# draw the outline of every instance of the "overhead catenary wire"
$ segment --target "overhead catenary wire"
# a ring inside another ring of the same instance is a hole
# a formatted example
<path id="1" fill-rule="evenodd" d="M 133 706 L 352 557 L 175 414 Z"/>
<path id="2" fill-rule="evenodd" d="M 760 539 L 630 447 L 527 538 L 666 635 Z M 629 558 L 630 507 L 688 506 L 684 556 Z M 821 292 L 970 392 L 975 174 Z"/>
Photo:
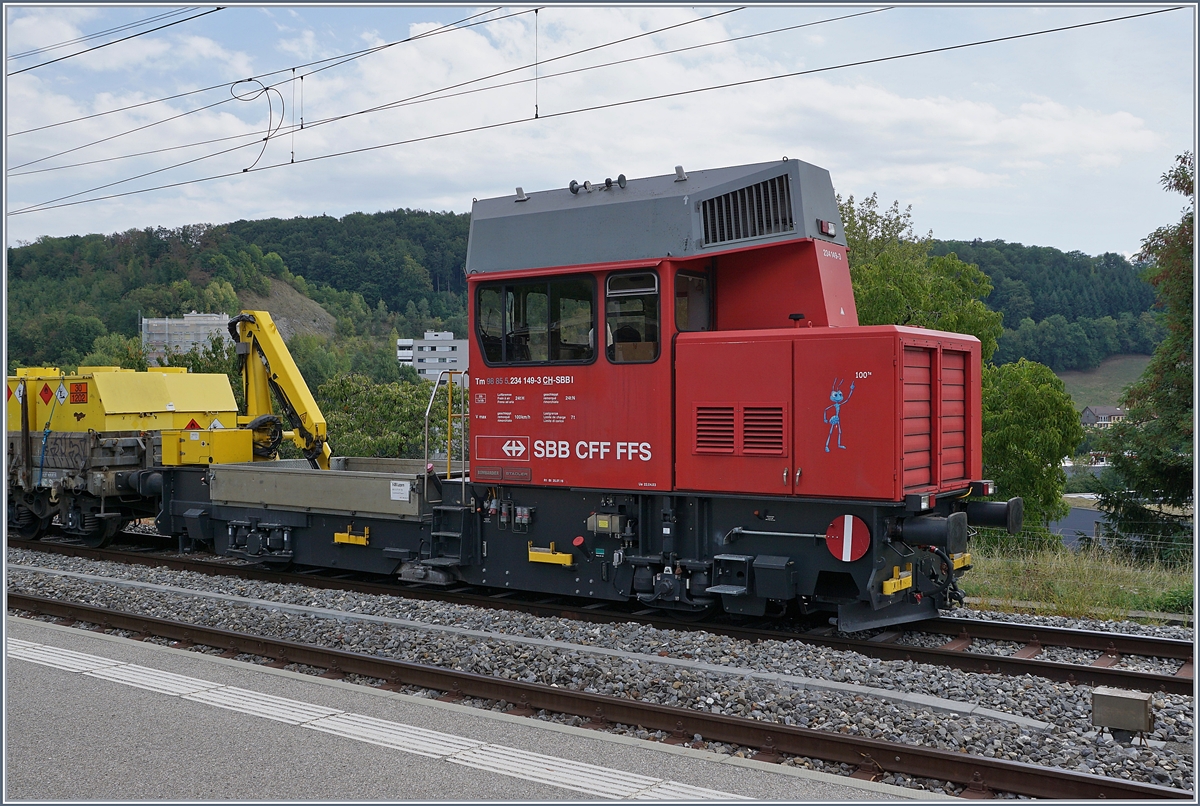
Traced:
<path id="1" fill-rule="evenodd" d="M 265 130 L 258 130 L 235 135 L 231 135 L 183 144 L 165 147 L 111 157 L 100 158 L 93 160 L 11 174 L 10 177 L 17 177 L 106 163 L 163 153 L 249 137 L 255 138 L 255 142 L 264 135 Z M 287 133 L 293 133 L 290 129 Z"/>
<path id="2" fill-rule="evenodd" d="M 695 94 L 752 85 L 773 81 L 880 63 L 1049 34 L 1140 18 L 1183 9 L 1184 5 L 1150 11 L 977 41 L 916 51 L 763 77 L 595 105 L 541 115 L 540 121 Z M 314 156 L 293 162 L 277 163 L 254 168 L 253 173 L 394 147 L 533 122 L 535 118 L 527 117 L 494 123 Z M 33 205 L 9 212 L 14 215 L 38 212 L 162 190 L 242 175 L 244 171 L 236 171 L 87 199 L 54 204 L 49 202 Z"/>
<path id="3" fill-rule="evenodd" d="M 282 126 L 285 113 L 282 95 L 273 87 L 265 87 L 258 82 L 252 80 L 247 82 L 236 82 L 234 87 L 241 83 L 258 83 L 260 89 L 251 95 L 234 97 L 238 100 L 251 101 L 266 95 L 268 99 L 269 111 L 267 136 L 256 140 L 191 159 L 184 162 L 158 168 L 130 177 L 110 182 L 104 185 L 70 194 L 55 199 L 48 203 L 58 202 L 146 177 L 229 153 L 261 143 L 262 149 L 254 162 L 249 167 L 241 169 L 243 173 L 252 170 L 262 158 L 271 137 Z M 273 91 L 281 100 L 281 110 L 279 123 L 272 132 L 273 110 L 270 100 L 270 95 Z"/>
<path id="4" fill-rule="evenodd" d="M 532 81 L 536 83 L 541 80 L 560 77 L 679 53 L 758 37 L 867 15 L 889 10 L 894 7 L 887 7 L 779 28 L 767 31 L 727 38 L 710 42 L 642 55 L 538 76 L 533 79 L 527 78 L 449 94 L 448 90 L 499 77 L 529 67 L 526 65 L 406 98 L 354 112 L 318 120 L 308 124 L 310 128 L 366 114 L 467 95 L 515 86 Z M 568 55 L 576 55 L 579 51 Z"/>
<path id="5" fill-rule="evenodd" d="M 233 98 L 224 98 L 224 99 L 156 121 L 106 137 L 14 166 L 8 170 L 9 174 L 14 171 L 87 148 L 175 120 L 230 102 Z M 362 52 L 353 58 L 358 58 L 396 45 L 452 30 L 459 30 L 476 25 L 489 23 L 530 12 L 526 11 L 456 27 L 444 26 L 440 29 L 375 48 Z M 308 75 L 346 63 L 354 59 L 348 58 L 343 61 L 328 65 L 309 73 Z M 301 98 L 301 107 L 303 107 L 303 84 L 304 74 L 300 75 L 302 99 Z M 274 89 L 288 82 L 285 81 L 267 86 Z M 213 87 L 227 88 L 232 85 L 228 82 Z M 242 80 L 245 81 L 257 81 L 256 77 Z"/>
<path id="6" fill-rule="evenodd" d="M 59 201 L 64 201 L 98 191 L 106 190 L 117 185 L 123 185 L 127 182 L 135 181 L 139 179 L 143 179 L 147 176 L 164 173 L 175 168 L 180 168 L 215 157 L 221 156 L 257 143 L 257 139 L 256 142 L 242 144 L 233 148 L 217 151 L 213 154 L 200 156 L 183 162 L 157 169 L 134 176 L 129 176 L 125 179 L 116 180 L 100 186 L 92 187 L 87 190 L 74 192 L 54 199 L 49 199 L 40 204 L 33 206 L 38 207 L 43 207 L 47 205 L 58 206 Z M 722 11 L 708 16 L 687 20 L 681 23 L 676 23 L 647 31 L 643 31 L 637 34 L 620 38 L 610 42 L 606 42 L 571 52 L 556 56 L 552 59 L 546 61 L 556 61 L 569 58 L 573 56 L 592 52 L 597 49 L 611 47 L 615 44 L 620 44 L 648 36 L 651 36 L 666 31 L 681 28 L 685 25 L 688 25 L 717 17 L 721 17 L 743 9 L 744 7 L 733 8 L 729 11 Z M 448 89 L 453 89 L 471 84 L 475 84 L 489 79 L 494 78 L 518 71 L 523 70 L 528 66 L 521 66 L 479 78 L 471 79 L 466 82 L 451 85 L 447 88 L 429 91 L 417 96 L 412 97 L 419 98 L 430 95 L 435 95 Z M 300 129 L 305 128 L 304 113 L 304 76 L 300 76 L 300 102 L 301 106 L 300 121 Z M 355 114 L 365 114 L 373 112 L 378 112 L 378 110 L 394 106 L 394 104 L 384 104 L 384 106 L 363 110 Z M 278 132 L 270 132 L 270 125 L 268 125 L 268 133 L 263 140 L 263 149 L 264 155 L 266 150 L 266 143 L 268 143 L 272 135 Z M 259 163 L 257 159 L 251 167 L 242 169 L 240 173 L 247 173 Z M 265 91 L 275 90 L 277 96 L 279 91 L 275 89 L 275 85 L 266 86 Z M 295 164 L 295 157 L 294 152 L 287 164 Z M 321 121 L 323 125 L 340 119 L 340 118 Z M 29 207 L 24 207 L 26 208 L 15 212 L 26 212 L 30 211 Z M 210 104 L 210 107 L 217 106 L 225 101 Z M 154 124 L 149 124 L 141 128 L 148 128 Z M 177 116 L 183 116 L 191 113 L 182 113 Z M 534 119 L 536 119 L 536 108 L 534 111 Z M 258 158 L 263 158 L 261 153 Z M 283 99 L 280 95 L 281 104 Z"/>
<path id="7" fill-rule="evenodd" d="M 260 142 L 265 143 L 265 139 L 252 141 L 171 165 L 151 170 L 132 176 L 110 182 L 106 184 L 56 198 L 45 203 L 56 207 L 85 202 L 75 202 L 61 205 L 55 203 L 100 190 L 106 189 L 115 186 L 172 170 L 256 145 Z M 229 176 L 248 172 L 254 168 L 250 167 L 225 175 Z M 19 210 L 9 212 L 13 215 L 30 211 L 30 207 Z M 115 198 L 126 194 L 116 194 L 100 198 Z M 50 207 L 43 208 L 38 204 L 38 209 L 54 209 Z"/>
<path id="8" fill-rule="evenodd" d="M 103 185 L 95 187 L 49 200 L 37 206 L 50 205 L 92 192 L 139 179 L 149 175 L 158 174 L 177 167 L 183 167 L 213 157 L 219 156 L 254 144 L 255 143 L 247 143 L 229 149 L 225 149 L 211 154 L 184 161 L 184 162 L 151 171 L 131 177 L 107 183 Z M 555 57 L 546 61 L 556 61 L 573 56 L 637 39 L 674 29 L 697 22 L 700 22 L 740 10 L 742 8 L 737 8 L 727 11 L 718 12 L 711 15 L 666 26 L 608 42 L 585 48 Z M 508 74 L 520 70 L 525 69 L 526 66 L 514 68 L 497 73 L 463 82 L 439 89 L 430 91 L 411 98 L 421 98 L 428 95 L 433 95 L 440 92 L 444 92 L 448 89 L 464 86 Z M 388 104 L 381 107 L 372 108 L 348 115 L 341 118 L 332 118 L 321 121 L 321 123 L 329 123 L 349 116 L 369 113 L 384 108 L 388 108 L 394 104 Z M 303 82 L 304 76 L 300 76 L 301 94 L 301 119 L 300 128 L 304 130 L 305 126 L 303 115 Z M 268 126 L 267 137 L 263 140 L 265 153 L 265 144 L 276 131 L 272 132 Z M 230 99 L 226 99 L 209 105 L 209 108 L 224 103 Z M 266 88 L 270 91 L 279 85 L 271 85 Z M 143 129 L 158 124 L 149 124 L 139 128 Z M 294 164 L 294 153 L 292 159 L 289 160 L 289 164 Z M 181 113 L 178 117 L 182 117 L 191 113 Z M 116 135 L 106 139 L 112 139 L 121 135 Z M 22 212 L 27 211 L 29 208 L 23 208 Z M 248 136 L 246 135 L 239 135 L 234 137 Z M 243 173 L 250 169 L 243 169 Z M 25 163 L 26 166 L 34 163 Z M 25 174 L 14 174 L 17 175 L 27 175 Z M 254 136 L 258 136 L 256 132 Z"/>
<path id="9" fill-rule="evenodd" d="M 535 24 L 534 28 L 535 40 L 534 78 L 535 100 L 535 113 L 534 117 L 537 118 L 539 105 L 538 102 L 538 57 L 538 15 L 535 10 Z"/>
<path id="10" fill-rule="evenodd" d="M 8 55 L 6 60 L 13 60 L 64 48 L 73 45 L 151 23 L 174 16 L 195 11 L 197 7 L 185 7 L 140 20 L 61 42 L 32 49 L 18 53 Z"/>
<path id="11" fill-rule="evenodd" d="M 519 16 L 529 12 L 523 11 L 489 20 L 471 23 L 469 21 L 498 10 L 501 6 L 474 14 L 460 20 L 414 36 L 377 46 L 321 59 L 287 68 L 283 68 L 248 77 L 259 80 L 304 68 L 336 61 L 341 59 L 360 58 L 400 44 L 452 31 L 498 21 L 513 16 Z M 71 124 L 130 110 L 228 87 L 227 81 L 205 87 L 150 100 L 53 123 L 9 133 L 7 136 L 13 137 Z"/>
<path id="12" fill-rule="evenodd" d="M 301 79 L 301 129 L 312 128 L 366 114 L 511 87 L 524 83 L 585 72 L 765 36 L 887 11 L 894 8 L 890 6 L 826 19 L 792 25 L 643 55 L 541 75 L 533 79 L 527 78 L 448 94 L 449 89 L 492 79 L 513 71 L 497 73 L 358 111 L 316 120 L 305 124 L 303 118 L 303 83 Z M 103 163 L 249 137 L 260 137 L 264 132 L 258 130 L 239 134 L 100 159 L 8 174 L 15 177 Z M 284 133 L 294 135 L 295 127 Z M 537 114 L 537 103 L 535 98 L 535 118 Z"/>
<path id="13" fill-rule="evenodd" d="M 142 36 L 170 27 L 197 19 L 222 10 L 225 7 L 218 7 L 181 20 L 172 21 L 161 26 L 88 48 L 84 50 L 69 54 L 7 73 L 7 78 L 26 72 L 53 64 L 103 48 Z"/>
<path id="14" fill-rule="evenodd" d="M 81 150 L 85 148 L 105 142 L 155 126 L 226 103 L 232 99 L 224 99 L 214 103 L 167 118 L 122 132 L 79 146 L 14 166 L 8 171 L 11 176 L 13 171 L 51 159 Z M 546 60 L 546 62 L 555 61 L 588 52 L 660 33 L 687 25 L 707 20 L 737 11 L 742 8 L 736 8 L 729 11 L 720 12 L 708 16 L 682 22 L 616 40 L 585 48 Z M 422 95 L 426 95 L 438 92 L 442 92 L 504 75 L 521 70 L 526 69 L 527 66 L 522 66 L 468 81 L 431 91 Z M 303 109 L 303 81 L 306 75 L 310 75 L 338 65 L 344 62 L 324 66 L 319 69 L 300 76 L 301 86 L 301 109 Z M 483 24 L 497 21 L 530 12 L 526 11 L 504 16 L 473 24 Z M 376 111 L 376 107 L 357 113 Z M 300 128 L 304 129 L 303 115 Z M 285 82 L 268 86 L 277 87 Z M 468 26 L 462 26 L 454 30 L 460 30 Z M 412 37 L 409 41 L 414 40 L 421 37 Z M 229 84 L 223 84 L 222 88 Z M 423 97 L 421 95 L 412 97 Z"/>

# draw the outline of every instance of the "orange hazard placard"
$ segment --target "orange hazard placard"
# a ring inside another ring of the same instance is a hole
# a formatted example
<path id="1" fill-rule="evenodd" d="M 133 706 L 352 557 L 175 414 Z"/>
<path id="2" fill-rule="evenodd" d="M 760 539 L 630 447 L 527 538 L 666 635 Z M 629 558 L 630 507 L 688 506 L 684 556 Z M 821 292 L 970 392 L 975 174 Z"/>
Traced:
<path id="1" fill-rule="evenodd" d="M 86 404 L 88 401 L 88 386 L 86 382 L 82 383 L 71 382 L 70 387 L 69 399 L 71 404 Z"/>

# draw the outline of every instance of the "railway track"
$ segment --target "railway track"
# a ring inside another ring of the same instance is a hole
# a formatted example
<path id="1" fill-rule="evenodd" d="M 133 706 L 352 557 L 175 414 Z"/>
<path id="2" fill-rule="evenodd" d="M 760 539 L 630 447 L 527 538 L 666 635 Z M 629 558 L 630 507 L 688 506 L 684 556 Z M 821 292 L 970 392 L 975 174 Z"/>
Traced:
<path id="1" fill-rule="evenodd" d="M 68 624 L 85 623 L 132 632 L 137 636 L 170 639 L 180 647 L 199 645 L 223 649 L 230 658 L 242 654 L 271 658 L 279 666 L 295 663 L 326 669 L 325 676 L 336 677 L 353 674 L 385 681 L 385 686 L 394 689 L 411 686 L 442 691 L 452 698 L 471 697 L 515 703 L 517 714 L 534 715 L 535 709 L 588 718 L 591 726 L 603 729 L 615 723 L 670 732 L 677 744 L 697 734 L 708 740 L 726 742 L 759 749 L 758 761 L 780 761 L 782 753 L 857 766 L 856 777 L 874 778 L 889 772 L 953 782 L 966 787 L 963 796 L 988 797 L 998 791 L 1038 798 L 1075 799 L 1192 799 L 1193 793 L 1179 789 L 1044 766 L 990 758 L 718 714 L 710 713 L 430 666 L 132 614 L 74 602 L 9 593 L 8 608 L 36 615 L 53 616 Z"/>
<path id="2" fill-rule="evenodd" d="M 878 632 L 866 638 L 839 634 L 831 627 L 800 629 L 749 627 L 717 621 L 703 622 L 704 631 L 743 640 L 795 640 L 826 647 L 857 652 L 868 657 L 932 664 L 970 672 L 1016 676 L 1028 674 L 1059 682 L 1186 695 L 1193 694 L 1193 643 L 1185 640 L 1016 624 L 961 618 L 940 618 Z M 509 590 L 490 595 L 467 587 L 443 589 L 430 586 L 363 580 L 352 575 L 277 571 L 254 565 L 234 564 L 226 560 L 175 556 L 148 550 L 94 549 L 68 542 L 9 540 L 9 546 L 64 555 L 171 568 L 215 575 L 231 575 L 251 580 L 349 590 L 362 593 L 399 596 L 597 622 L 630 621 L 663 629 L 696 630 L 697 623 L 675 620 L 655 610 L 632 611 L 603 603 L 576 603 L 561 597 L 519 597 Z M 1164 658 L 1183 661 L 1175 675 L 1112 667 L 1125 656 Z M 1092 663 L 1068 663 L 1038 658 L 1049 646 L 1100 653 Z M 935 648 L 899 642 L 905 631 L 923 632 L 950 638 Z M 1001 641 L 1022 645 L 1010 655 L 970 651 L 975 641 Z M 153 549 L 153 541 L 135 533 L 124 538 Z"/>

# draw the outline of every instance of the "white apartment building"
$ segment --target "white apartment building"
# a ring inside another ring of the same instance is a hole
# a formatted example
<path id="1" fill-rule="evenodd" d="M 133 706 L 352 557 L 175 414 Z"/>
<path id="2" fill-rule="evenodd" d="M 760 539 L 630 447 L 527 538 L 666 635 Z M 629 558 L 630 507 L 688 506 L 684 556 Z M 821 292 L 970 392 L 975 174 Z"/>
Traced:
<path id="1" fill-rule="evenodd" d="M 168 350 L 186 353 L 196 346 L 207 346 L 212 334 L 219 334 L 224 341 L 230 341 L 228 331 L 229 315 L 222 313 L 198 313 L 193 311 L 180 318 L 141 318 L 140 323 L 142 344 L 151 365 L 160 363 Z"/>
<path id="2" fill-rule="evenodd" d="M 401 338 L 397 340 L 397 359 L 401 366 L 413 366 L 414 350 L 414 340 L 407 338 Z"/>
<path id="3" fill-rule="evenodd" d="M 468 370 L 469 363 L 468 344 L 467 339 L 455 339 L 453 332 L 426 331 L 423 339 L 397 339 L 397 358 L 401 365 L 410 365 L 414 367 L 421 378 L 436 382 L 440 373 L 447 370 L 462 372 Z M 456 383 L 463 383 L 463 375 L 453 376 Z"/>

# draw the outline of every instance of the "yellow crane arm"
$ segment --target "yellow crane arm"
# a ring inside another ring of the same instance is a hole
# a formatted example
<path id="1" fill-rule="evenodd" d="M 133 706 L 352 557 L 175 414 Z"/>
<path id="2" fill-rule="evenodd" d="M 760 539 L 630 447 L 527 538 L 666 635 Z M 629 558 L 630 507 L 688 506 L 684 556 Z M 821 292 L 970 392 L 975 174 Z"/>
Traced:
<path id="1" fill-rule="evenodd" d="M 239 356 L 246 401 L 246 414 L 238 422 L 256 432 L 255 459 L 274 459 L 281 438 L 288 438 L 301 449 L 305 457 L 314 468 L 329 469 L 330 448 L 327 442 L 326 421 L 268 312 L 245 310 L 230 320 L 229 329 Z M 291 431 L 283 430 L 283 421 L 272 406 L 272 396 L 277 401 L 282 414 L 291 427 Z"/>

